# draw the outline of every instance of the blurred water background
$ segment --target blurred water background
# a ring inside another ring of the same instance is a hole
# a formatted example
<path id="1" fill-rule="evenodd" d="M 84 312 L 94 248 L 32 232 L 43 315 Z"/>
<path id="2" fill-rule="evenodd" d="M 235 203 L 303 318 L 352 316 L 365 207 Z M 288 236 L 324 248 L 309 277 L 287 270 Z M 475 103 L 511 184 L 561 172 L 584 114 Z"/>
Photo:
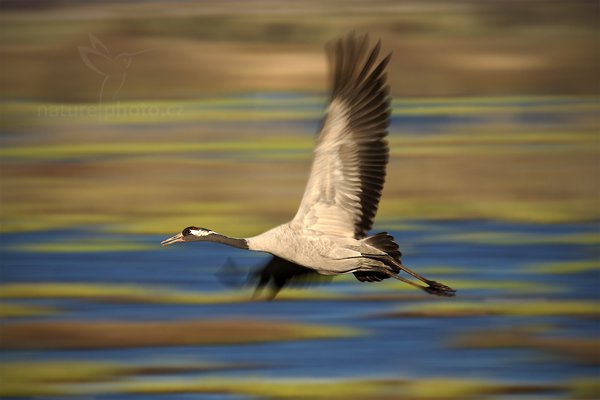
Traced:
<path id="1" fill-rule="evenodd" d="M 0 5 L 1 160 L 0 165 L 0 394 L 3 398 L 168 399 L 599 399 L 599 205 L 598 3 L 594 1 L 302 1 L 30 1 L 4 0 Z M 432 298 L 397 282 L 367 284 L 339 276 L 331 284 L 283 291 L 275 302 L 252 300 L 252 289 L 238 290 L 225 285 L 217 273 L 229 258 L 238 266 L 240 280 L 267 257 L 212 244 L 160 247 L 159 241 L 193 224 L 235 236 L 253 235 L 293 217 L 307 178 L 313 141 L 328 96 L 324 44 L 351 31 L 368 32 L 394 54 L 388 75 L 394 97 L 387 182 L 374 231 L 390 230 L 399 242 L 407 266 L 459 290 L 456 299 Z"/>

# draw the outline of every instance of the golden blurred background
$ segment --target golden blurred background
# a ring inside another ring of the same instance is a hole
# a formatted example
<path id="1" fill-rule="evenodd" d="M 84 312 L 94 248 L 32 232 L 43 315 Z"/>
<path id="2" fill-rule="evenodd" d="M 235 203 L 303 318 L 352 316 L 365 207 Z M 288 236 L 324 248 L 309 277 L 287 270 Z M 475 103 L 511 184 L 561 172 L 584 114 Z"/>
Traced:
<path id="1" fill-rule="evenodd" d="M 597 149 L 597 4 L 593 1 L 453 1 L 299 2 L 255 1 L 151 2 L 5 1 L 2 6 L 2 122 L 5 144 L 2 154 L 2 211 L 5 231 L 115 222 L 127 230 L 156 233 L 187 223 L 174 216 L 186 211 L 186 218 L 231 220 L 232 213 L 245 222 L 226 227 L 246 233 L 255 215 L 266 227 L 292 216 L 304 184 L 313 138 L 327 97 L 324 43 L 352 31 L 370 33 L 373 39 L 381 38 L 384 50 L 394 54 L 388 73 L 394 99 L 393 130 L 402 134 L 391 138 L 393 158 L 382 209 L 382 216 L 428 218 L 494 218 L 547 221 L 598 219 Z M 427 117 L 446 123 L 443 137 L 422 134 L 423 128 L 409 123 Z M 273 157 L 244 160 L 265 150 L 294 155 L 278 157 L 277 175 L 273 170 Z M 556 146 L 552 151 L 530 145 L 542 142 Z M 219 152 L 219 157 L 203 157 L 207 152 Z"/>

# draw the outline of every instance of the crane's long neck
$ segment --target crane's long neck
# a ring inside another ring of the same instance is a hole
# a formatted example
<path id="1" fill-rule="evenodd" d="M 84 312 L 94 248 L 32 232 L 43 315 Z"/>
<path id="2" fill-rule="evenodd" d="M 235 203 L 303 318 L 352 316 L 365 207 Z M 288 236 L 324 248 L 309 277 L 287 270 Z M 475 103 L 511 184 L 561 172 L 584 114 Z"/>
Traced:
<path id="1" fill-rule="evenodd" d="M 204 240 L 224 244 L 233 247 L 249 250 L 249 245 L 247 239 L 241 238 L 234 238 L 222 235 L 217 233 L 214 233 L 206 236 Z"/>

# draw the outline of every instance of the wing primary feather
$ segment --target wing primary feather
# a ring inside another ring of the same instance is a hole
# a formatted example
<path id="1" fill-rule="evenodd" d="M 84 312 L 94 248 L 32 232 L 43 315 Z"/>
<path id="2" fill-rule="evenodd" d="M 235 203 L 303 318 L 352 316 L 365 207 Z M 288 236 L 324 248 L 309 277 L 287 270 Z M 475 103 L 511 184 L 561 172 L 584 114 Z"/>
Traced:
<path id="1" fill-rule="evenodd" d="M 360 41 L 357 47 L 358 47 L 356 54 L 356 59 L 359 60 L 363 60 L 365 56 L 367 50 L 368 44 L 368 34 L 365 34 L 359 39 Z M 356 63 L 355 65 L 355 73 L 358 68 L 360 64 Z M 360 82 L 360 80 L 358 80 L 358 75 L 357 77 L 357 81 Z"/>
<path id="2" fill-rule="evenodd" d="M 352 32 L 347 39 L 347 46 L 348 50 L 346 53 L 346 60 L 345 64 L 347 69 L 344 75 L 347 79 L 346 86 L 351 86 L 351 81 L 354 76 L 354 72 L 356 68 L 356 63 L 352 62 L 352 60 L 358 59 L 356 55 L 355 42 L 354 34 Z"/>
<path id="3" fill-rule="evenodd" d="M 357 82 L 362 82 L 365 78 L 368 73 L 375 62 L 379 54 L 381 45 L 381 41 L 379 39 L 377 42 L 371 51 L 371 52 L 360 73 L 357 78 Z"/>
<path id="4" fill-rule="evenodd" d="M 363 104 L 361 104 L 358 112 L 354 116 L 354 118 L 359 119 L 369 113 L 374 113 L 372 114 L 378 115 L 388 109 L 389 105 L 381 92 L 379 92 Z"/>
<path id="5" fill-rule="evenodd" d="M 344 52 L 343 43 L 341 39 L 337 41 L 336 52 L 336 81 L 334 84 L 334 89 L 333 96 L 337 96 L 340 90 L 345 86 L 343 81 L 344 77 Z"/>
<path id="6" fill-rule="evenodd" d="M 384 100 L 385 101 L 389 101 L 389 89 L 386 91 L 381 89 L 386 78 L 384 75 L 380 77 L 367 82 L 364 86 L 360 88 L 358 92 L 355 96 L 355 103 L 357 108 L 366 102 L 370 101 L 374 98 L 381 94 Z"/>

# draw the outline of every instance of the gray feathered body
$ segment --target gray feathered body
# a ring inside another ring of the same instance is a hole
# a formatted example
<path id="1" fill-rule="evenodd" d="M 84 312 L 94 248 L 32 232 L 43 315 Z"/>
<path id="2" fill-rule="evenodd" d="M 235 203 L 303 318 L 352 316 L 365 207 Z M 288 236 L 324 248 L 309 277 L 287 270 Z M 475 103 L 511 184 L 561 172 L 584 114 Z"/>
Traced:
<path id="1" fill-rule="evenodd" d="M 293 222 L 280 225 L 260 235 L 247 239 L 250 250 L 264 251 L 289 261 L 312 269 L 323 275 L 334 275 L 348 273 L 363 270 L 371 271 L 375 268 L 381 268 L 386 266 L 380 261 L 365 257 L 364 254 L 386 256 L 387 253 L 371 245 L 363 239 L 324 235 L 317 236 L 305 234 L 302 230 L 294 228 Z"/>

